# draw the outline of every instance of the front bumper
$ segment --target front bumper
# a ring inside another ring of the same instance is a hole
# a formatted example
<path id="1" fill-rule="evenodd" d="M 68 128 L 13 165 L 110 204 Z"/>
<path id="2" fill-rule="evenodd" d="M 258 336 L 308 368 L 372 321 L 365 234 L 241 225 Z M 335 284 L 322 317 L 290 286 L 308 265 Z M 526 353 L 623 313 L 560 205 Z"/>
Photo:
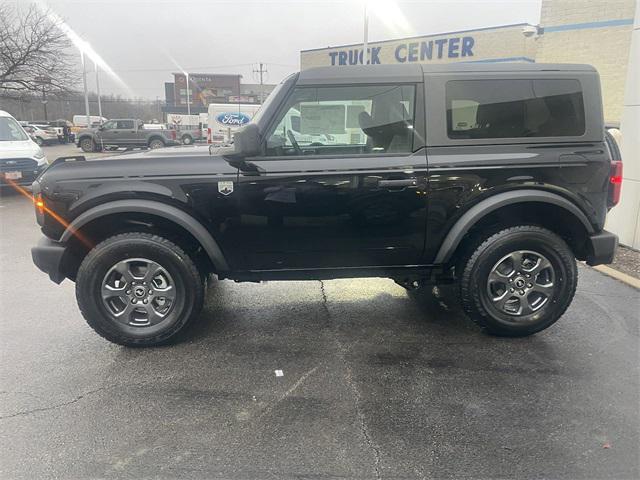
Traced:
<path id="1" fill-rule="evenodd" d="M 3 170 L 10 171 L 19 171 L 21 174 L 21 178 L 16 180 L 7 180 L 4 175 L 4 171 L 0 172 L 0 187 L 8 187 L 13 185 L 26 186 L 31 186 L 31 185 L 42 171 L 46 168 L 46 164 L 41 166 L 36 166 L 35 169 L 31 168 L 25 169 L 21 167 L 16 167 L 14 170 L 10 167 L 3 167 Z M 33 160 L 36 162 L 38 160 Z"/>
<path id="2" fill-rule="evenodd" d="M 31 249 L 32 259 L 34 263 L 40 270 L 49 275 L 50 279 L 56 283 L 61 283 L 66 277 L 62 270 L 63 262 L 63 258 L 65 251 L 65 245 L 59 242 L 56 242 L 45 237 L 40 239 L 37 245 Z"/>
<path id="3" fill-rule="evenodd" d="M 618 244 L 618 236 L 605 230 L 601 232 L 590 236 L 587 242 L 587 255 L 586 260 L 587 264 L 592 266 L 602 264 L 608 264 L 612 263 L 614 258 L 616 249 Z"/>

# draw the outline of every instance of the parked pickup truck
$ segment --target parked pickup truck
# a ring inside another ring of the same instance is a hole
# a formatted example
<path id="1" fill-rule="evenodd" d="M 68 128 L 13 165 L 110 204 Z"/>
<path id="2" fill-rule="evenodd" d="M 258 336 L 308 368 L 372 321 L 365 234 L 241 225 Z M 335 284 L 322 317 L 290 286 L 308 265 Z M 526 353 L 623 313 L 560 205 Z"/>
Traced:
<path id="1" fill-rule="evenodd" d="M 77 146 L 86 152 L 92 152 L 114 147 L 139 148 L 149 148 L 153 149 L 168 146 L 179 145 L 174 131 L 155 129 L 145 129 L 142 121 L 134 119 L 112 119 L 97 127 L 89 129 L 81 130 L 77 135 Z"/>
<path id="2" fill-rule="evenodd" d="M 593 265 L 612 262 L 618 238 L 603 229 L 608 210 L 619 201 L 622 167 L 606 143 L 598 72 L 590 66 L 547 64 L 457 64 L 437 65 L 384 65 L 310 69 L 288 77 L 273 91 L 253 120 L 236 133 L 234 145 L 216 150 L 194 147 L 189 155 L 173 148 L 92 161 L 58 158 L 33 184 L 37 220 L 45 237 L 32 251 L 34 263 L 54 281 L 74 280 L 80 310 L 94 331 L 113 342 L 136 347 L 169 343 L 198 318 L 203 302 L 206 279 L 211 275 L 236 281 L 307 280 L 373 276 L 391 278 L 409 291 L 456 281 L 465 312 L 489 334 L 527 336 L 553 325 L 569 306 L 577 287 L 577 258 Z M 301 144 L 300 135 L 314 137 L 312 142 Z"/>

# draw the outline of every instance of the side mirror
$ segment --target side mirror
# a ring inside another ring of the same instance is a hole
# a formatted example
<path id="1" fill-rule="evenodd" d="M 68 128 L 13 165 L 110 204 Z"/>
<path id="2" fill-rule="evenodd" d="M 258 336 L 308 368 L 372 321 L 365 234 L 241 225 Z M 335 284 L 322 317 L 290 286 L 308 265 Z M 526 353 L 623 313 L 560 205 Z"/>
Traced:
<path id="1" fill-rule="evenodd" d="M 252 123 L 249 123 L 237 131 L 234 137 L 234 143 L 235 155 L 239 157 L 246 157 L 260 154 L 260 136 L 258 126 Z"/>

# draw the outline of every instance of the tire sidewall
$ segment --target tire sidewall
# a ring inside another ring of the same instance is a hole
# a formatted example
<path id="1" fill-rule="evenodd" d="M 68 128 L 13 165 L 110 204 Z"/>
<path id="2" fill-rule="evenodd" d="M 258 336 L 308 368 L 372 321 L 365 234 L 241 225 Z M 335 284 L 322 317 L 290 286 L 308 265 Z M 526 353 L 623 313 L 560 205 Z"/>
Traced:
<path id="1" fill-rule="evenodd" d="M 80 268 L 76 281 L 76 294 L 79 305 L 88 323 L 106 338 L 128 344 L 159 344 L 176 334 L 189 321 L 197 301 L 192 275 L 181 256 L 166 246 L 151 239 L 138 239 L 125 238 L 97 246 L 87 257 Z M 136 327 L 120 323 L 109 314 L 100 294 L 102 282 L 107 272 L 119 261 L 134 258 L 145 258 L 159 263 L 172 277 L 176 290 L 176 303 L 166 319 L 159 324 L 147 327 Z"/>
<path id="2" fill-rule="evenodd" d="M 558 319 L 566 309 L 572 298 L 577 277 L 576 272 L 575 260 L 567 245 L 558 237 L 546 235 L 538 231 L 521 231 L 510 233 L 487 245 L 474 264 L 471 276 L 471 285 L 475 286 L 474 302 L 489 330 L 499 331 L 504 334 L 527 334 L 536 332 L 548 327 Z M 551 262 L 555 276 L 554 282 L 557 286 L 552 297 L 543 307 L 527 316 L 514 316 L 497 310 L 492 304 L 487 292 L 488 275 L 491 270 L 500 259 L 512 252 L 518 250 L 529 250 L 542 254 Z"/>
<path id="3" fill-rule="evenodd" d="M 154 139 L 150 141 L 149 146 L 150 149 L 155 149 L 165 147 L 164 142 L 158 139 Z"/>
<path id="4" fill-rule="evenodd" d="M 95 143 L 90 139 L 85 138 L 80 141 L 80 145 L 82 150 L 86 152 L 91 152 L 95 150 Z"/>

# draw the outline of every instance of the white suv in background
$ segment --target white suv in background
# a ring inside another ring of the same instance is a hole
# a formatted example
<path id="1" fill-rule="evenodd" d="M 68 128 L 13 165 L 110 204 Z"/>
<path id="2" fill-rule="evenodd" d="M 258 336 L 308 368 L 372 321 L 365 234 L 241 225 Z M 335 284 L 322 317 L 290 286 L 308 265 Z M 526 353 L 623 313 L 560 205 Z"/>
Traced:
<path id="1" fill-rule="evenodd" d="M 30 185 L 47 164 L 46 156 L 42 150 L 29 136 L 16 120 L 7 112 L 0 110 L 0 186 L 4 187 L 11 184 Z"/>
<path id="2" fill-rule="evenodd" d="M 28 124 L 23 126 L 23 128 L 29 135 L 39 146 L 53 144 L 59 142 L 58 138 L 58 134 L 57 130 L 53 127 L 41 125 Z"/>

